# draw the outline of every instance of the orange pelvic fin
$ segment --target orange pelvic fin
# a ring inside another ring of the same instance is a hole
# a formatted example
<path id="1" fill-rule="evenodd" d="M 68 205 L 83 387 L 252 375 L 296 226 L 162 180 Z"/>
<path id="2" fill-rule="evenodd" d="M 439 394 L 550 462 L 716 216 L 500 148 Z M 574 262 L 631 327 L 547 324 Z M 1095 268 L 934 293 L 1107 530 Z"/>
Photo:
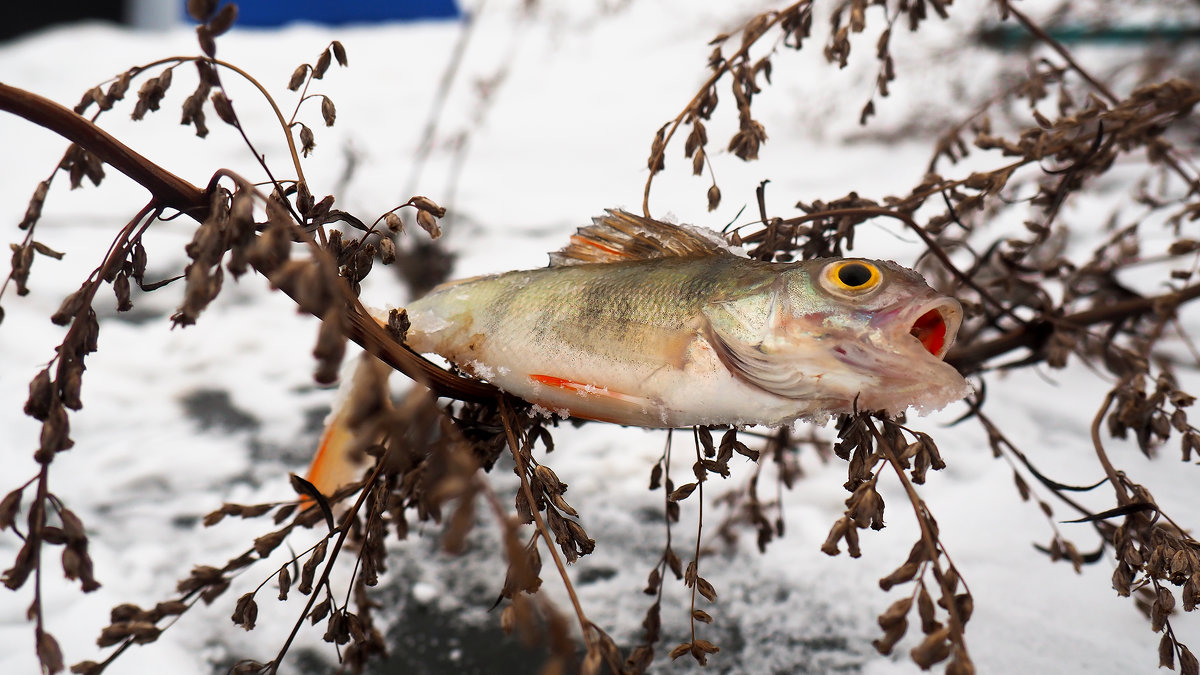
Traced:
<path id="1" fill-rule="evenodd" d="M 545 386 L 539 394 L 529 398 L 533 402 L 553 410 L 566 410 L 573 416 L 581 418 L 626 425 L 646 425 L 650 420 L 657 420 L 659 407 L 648 398 L 630 395 L 592 384 L 583 383 L 560 377 L 542 374 L 530 374 L 531 380 Z"/>

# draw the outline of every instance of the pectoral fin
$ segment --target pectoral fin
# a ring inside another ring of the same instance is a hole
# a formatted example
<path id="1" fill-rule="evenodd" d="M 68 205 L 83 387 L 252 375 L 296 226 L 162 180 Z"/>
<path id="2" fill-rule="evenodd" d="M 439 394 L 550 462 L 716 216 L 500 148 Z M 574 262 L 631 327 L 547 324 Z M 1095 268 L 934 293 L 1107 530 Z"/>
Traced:
<path id="1" fill-rule="evenodd" d="M 789 335 L 786 342 L 786 349 L 782 349 L 779 338 L 782 328 L 779 319 L 782 310 L 773 302 L 762 304 L 761 321 L 747 321 L 746 307 L 738 307 L 736 303 L 719 303 L 706 308 L 705 313 L 708 320 L 704 333 L 723 365 L 735 376 L 747 383 L 768 392 L 785 398 L 811 400 L 829 396 L 821 385 L 823 370 L 814 363 L 820 358 L 823 348 L 815 338 Z"/>

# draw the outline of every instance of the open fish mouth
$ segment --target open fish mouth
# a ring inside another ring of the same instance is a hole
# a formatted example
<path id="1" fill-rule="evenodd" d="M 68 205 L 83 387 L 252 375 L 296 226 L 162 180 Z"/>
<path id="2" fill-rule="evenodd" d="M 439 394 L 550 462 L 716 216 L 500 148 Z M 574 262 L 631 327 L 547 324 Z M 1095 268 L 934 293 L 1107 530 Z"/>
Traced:
<path id="1" fill-rule="evenodd" d="M 911 326 L 909 332 L 928 353 L 941 360 L 948 351 L 954 340 L 961 323 L 963 314 L 960 303 L 951 298 L 943 298 L 919 308 L 916 313 L 917 317 Z"/>

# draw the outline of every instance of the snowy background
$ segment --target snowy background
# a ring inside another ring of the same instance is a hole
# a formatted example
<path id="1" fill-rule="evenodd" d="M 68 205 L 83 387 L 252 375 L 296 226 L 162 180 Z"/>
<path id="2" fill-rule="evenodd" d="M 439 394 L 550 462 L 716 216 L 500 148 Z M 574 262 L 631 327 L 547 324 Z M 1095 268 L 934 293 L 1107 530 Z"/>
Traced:
<path id="1" fill-rule="evenodd" d="M 653 132 L 678 113 L 704 79 L 709 40 L 771 4 L 661 0 L 547 7 L 528 17 L 510 3 L 491 3 L 479 20 L 423 170 L 415 176 L 413 158 L 441 76 L 462 28 L 455 23 L 233 32 L 219 40 L 219 56 L 258 76 L 289 112 L 295 100 L 284 88 L 291 72 L 337 38 L 351 59 L 313 87 L 338 104 L 337 126 L 324 129 L 315 101 L 306 114 L 319 146 L 304 168 L 315 195 L 335 193 L 340 207 L 367 219 L 419 193 L 453 204 L 445 242 L 457 255 L 456 276 L 541 266 L 574 230 L 607 207 L 639 208 Z M 88 524 L 100 591 L 84 596 L 47 566 L 45 610 L 70 663 L 103 657 L 94 642 L 113 605 L 165 600 L 194 563 L 221 564 L 267 528 L 267 522 L 228 520 L 204 530 L 198 519 L 225 501 L 251 503 L 292 498 L 287 472 L 303 471 L 334 392 L 311 382 L 315 321 L 253 274 L 226 289 L 195 327 L 171 330 L 169 319 L 183 288 L 134 295 L 135 310 L 118 315 L 111 297 L 101 300 L 100 352 L 88 358 L 83 410 L 70 419 L 77 446 L 52 464 L 52 489 Z M 706 178 L 691 178 L 679 143 L 670 147 L 650 205 L 656 215 L 718 227 L 754 210 L 754 187 L 766 177 L 771 211 L 786 215 L 794 201 L 837 198 L 852 190 L 873 198 L 907 190 L 924 174 L 933 131 L 994 87 L 1003 54 L 962 46 L 985 7 L 967 2 L 915 39 L 905 34 L 893 97 L 876 101 L 880 117 L 865 132 L 856 122 L 876 75 L 869 35 L 845 71 L 823 64 L 820 22 L 804 51 L 779 55 L 772 85 L 754 103 L 769 136 L 759 162 L 747 164 L 720 150 L 736 124 L 727 88 L 708 136 L 724 203 L 711 215 L 705 211 Z M 943 426 L 965 410 L 958 404 L 914 424 L 934 435 L 949 465 L 920 490 L 940 523 L 942 538 L 976 598 L 967 641 L 980 672 L 1150 672 L 1158 639 L 1130 603 L 1110 590 L 1108 559 L 1077 573 L 1033 550 L 1053 534 L 1036 505 L 1019 501 L 1006 463 L 994 459 L 976 425 Z M 805 452 L 803 481 L 783 498 L 787 535 L 759 556 L 751 535 L 702 559 L 701 570 L 721 594 L 701 635 L 722 646 L 709 671 L 915 673 L 907 654 L 913 634 L 888 658 L 873 651 L 877 615 L 907 590 L 879 592 L 876 581 L 904 561 L 917 530 L 900 488 L 887 477 L 880 484 L 889 506 L 886 530 L 862 533 L 863 558 L 827 557 L 818 548 L 844 507 L 845 465 Z M 661 494 L 645 491 L 650 468 L 662 449 L 664 433 L 593 424 L 554 432 L 558 450 L 549 458 L 598 548 L 571 569 L 586 612 L 624 646 L 636 642 L 649 598 L 639 593 L 662 545 Z M 541 661 L 502 637 L 492 606 L 505 569 L 491 523 L 482 524 L 467 555 L 452 559 L 439 552 L 436 529 L 394 547 L 383 612 L 397 655 L 380 672 L 529 672 Z M 6 294 L 0 336 L 0 493 L 34 476 L 38 426 L 21 413 L 29 379 L 48 361 L 63 332 L 46 318 L 93 268 L 115 232 L 148 198 L 142 189 L 111 170 L 102 188 L 67 192 L 64 180 L 54 185 L 37 238 L 68 256 L 35 261 L 29 297 Z M 1044 472 L 1065 482 L 1090 483 L 1100 478 L 1086 430 L 1109 382 L 1078 366 L 1066 372 L 1028 369 L 990 380 L 990 413 Z M 84 91 L 132 65 L 198 51 L 190 28 L 154 34 L 83 24 L 0 46 L 0 80 L 73 105 Z M 262 600 L 258 629 L 246 634 L 228 621 L 236 597 L 271 574 L 262 566 L 250 568 L 214 606 L 191 611 L 156 643 L 124 654 L 109 672 L 217 673 L 237 658 L 271 659 L 301 605 Z M 220 166 L 258 178 L 253 158 L 233 131 L 211 116 L 212 135 L 202 142 L 177 124 L 178 105 L 196 84 L 191 66 L 180 68 L 161 111 L 134 125 L 122 108 L 103 116 L 102 125 L 163 166 L 200 186 Z M 61 139 L 10 116 L 0 116 L 0 221 L 13 242 L 29 195 L 62 155 Z M 1173 447 L 1151 462 L 1127 444 L 1111 443 L 1114 459 L 1180 523 L 1200 523 L 1192 466 L 1180 465 Z M 28 588 L 0 594 L 0 673 L 35 673 Z M 286 171 L 285 145 L 266 105 L 226 74 L 240 116 L 273 166 Z M 152 279 L 182 270 L 191 223 L 167 221 L 147 235 Z M 869 224 L 856 239 L 855 254 L 911 261 L 917 246 L 899 231 Z M 682 584 L 668 583 L 661 654 L 686 637 L 687 605 Z M 315 629 L 303 633 L 292 666 L 322 673 L 333 654 Z M 405 286 L 377 269 L 363 292 L 368 305 L 403 305 Z M 692 546 L 694 497 L 674 533 L 677 551 Z M 745 482 L 752 468 L 737 461 L 727 486 L 710 482 L 707 498 Z M 1117 63 L 1131 51 L 1080 49 L 1084 62 Z M 1174 620 L 1180 638 L 1197 648 L 1200 624 L 1191 616 Z M 1087 525 L 1059 526 L 1084 551 L 1097 545 Z M 499 494 L 510 494 L 516 478 L 502 465 L 490 477 Z M 20 542 L 9 531 L 0 535 L 0 559 L 7 567 Z M 454 143 L 467 130 L 469 144 L 459 175 Z M 1104 489 L 1083 497 L 1096 509 L 1113 505 Z M 697 668 L 686 658 L 670 666 L 660 657 L 657 667 L 673 673 Z M 1187 308 L 1184 325 L 1200 329 L 1197 307 Z M 567 607 L 548 567 L 545 587 Z M 290 544 L 302 551 L 312 533 L 300 533 Z M 721 512 L 706 508 L 709 535 Z M 1200 390 L 1193 372 L 1183 389 Z"/>

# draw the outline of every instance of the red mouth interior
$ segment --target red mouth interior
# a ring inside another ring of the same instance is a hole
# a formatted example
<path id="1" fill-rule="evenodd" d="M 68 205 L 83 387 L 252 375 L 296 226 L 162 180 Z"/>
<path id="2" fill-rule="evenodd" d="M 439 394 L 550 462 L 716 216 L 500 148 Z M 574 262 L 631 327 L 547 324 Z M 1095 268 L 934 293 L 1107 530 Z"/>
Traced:
<path id="1" fill-rule="evenodd" d="M 945 346 L 947 327 L 940 313 L 935 309 L 927 312 L 917 319 L 909 333 L 919 340 L 926 350 L 935 356 L 939 356 Z"/>

